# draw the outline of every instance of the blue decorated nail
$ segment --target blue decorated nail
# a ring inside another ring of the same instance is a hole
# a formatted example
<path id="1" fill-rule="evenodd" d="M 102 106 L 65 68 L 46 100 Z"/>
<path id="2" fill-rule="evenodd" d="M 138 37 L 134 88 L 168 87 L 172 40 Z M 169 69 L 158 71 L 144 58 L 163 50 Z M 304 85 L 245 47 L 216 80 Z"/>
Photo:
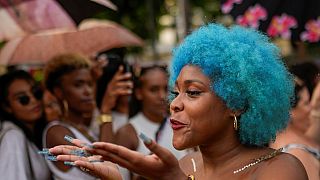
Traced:
<path id="1" fill-rule="evenodd" d="M 74 166 L 77 165 L 73 162 L 69 161 L 65 161 L 64 164 L 70 166 Z"/>
<path id="2" fill-rule="evenodd" d="M 54 155 L 50 153 L 48 148 L 43 148 L 43 150 L 42 151 L 38 151 L 38 154 L 47 155 Z"/>
<path id="3" fill-rule="evenodd" d="M 81 146 L 83 146 L 93 149 L 95 147 L 91 144 L 85 143 L 82 143 Z"/>
<path id="4" fill-rule="evenodd" d="M 55 156 L 46 155 L 45 158 L 46 160 L 53 161 L 57 161 L 57 157 Z"/>
<path id="5" fill-rule="evenodd" d="M 74 138 L 68 135 L 65 135 L 64 138 L 67 142 L 72 143 L 72 142 L 74 139 Z"/>
<path id="6" fill-rule="evenodd" d="M 142 141 L 146 144 L 151 144 L 152 140 L 153 139 L 151 139 L 144 134 L 142 133 L 140 133 L 139 137 L 141 137 L 139 138 L 143 140 Z"/>
<path id="7" fill-rule="evenodd" d="M 70 154 L 82 157 L 87 157 L 92 155 L 88 153 L 84 150 L 80 149 L 75 149 L 77 150 L 72 150 L 71 149 Z"/>

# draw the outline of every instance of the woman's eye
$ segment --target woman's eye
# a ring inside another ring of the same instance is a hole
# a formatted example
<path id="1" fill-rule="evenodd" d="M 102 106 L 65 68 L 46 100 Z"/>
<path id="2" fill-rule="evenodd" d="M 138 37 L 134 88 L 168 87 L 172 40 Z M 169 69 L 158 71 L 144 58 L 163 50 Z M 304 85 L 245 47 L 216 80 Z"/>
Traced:
<path id="1" fill-rule="evenodd" d="M 201 91 L 191 90 L 187 90 L 186 93 L 188 96 L 199 96 L 201 93 Z"/>

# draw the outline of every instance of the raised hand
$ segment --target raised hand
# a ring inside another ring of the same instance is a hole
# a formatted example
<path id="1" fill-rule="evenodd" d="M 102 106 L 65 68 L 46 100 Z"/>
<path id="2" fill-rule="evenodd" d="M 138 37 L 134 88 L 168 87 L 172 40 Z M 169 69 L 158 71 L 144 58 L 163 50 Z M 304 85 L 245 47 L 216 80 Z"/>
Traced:
<path id="1" fill-rule="evenodd" d="M 131 79 L 132 75 L 131 73 L 123 73 L 125 67 L 121 66 L 120 66 L 118 70 L 108 85 L 105 92 L 102 102 L 101 108 L 101 112 L 106 113 L 110 113 L 111 109 L 116 105 L 116 102 L 119 96 L 126 95 L 132 95 L 133 83 Z"/>
<path id="2" fill-rule="evenodd" d="M 83 171 L 87 173 L 100 178 L 104 180 L 110 180 L 108 179 L 117 180 L 121 180 L 122 178 L 117 166 L 113 163 L 106 161 L 102 160 L 102 157 L 98 155 L 92 155 L 83 149 L 83 147 L 91 147 L 90 145 L 85 143 L 80 140 L 69 137 L 64 138 L 69 142 L 75 144 L 75 146 L 67 145 L 61 145 L 50 149 L 49 152 L 52 155 L 56 155 L 58 156 L 54 159 L 59 161 L 63 161 L 65 165 L 74 166 L 79 167 Z"/>
<path id="3" fill-rule="evenodd" d="M 149 155 L 144 155 L 140 153 L 115 144 L 100 142 L 93 143 L 93 148 L 88 147 L 84 147 L 85 150 L 91 154 L 100 155 L 103 160 L 111 161 L 120 165 L 128 169 L 145 177 L 152 179 L 166 180 L 167 179 L 187 179 L 187 177 L 182 171 L 179 166 L 178 160 L 175 157 L 170 151 L 160 146 L 153 141 L 149 139 L 142 135 L 146 146 L 155 154 Z"/>

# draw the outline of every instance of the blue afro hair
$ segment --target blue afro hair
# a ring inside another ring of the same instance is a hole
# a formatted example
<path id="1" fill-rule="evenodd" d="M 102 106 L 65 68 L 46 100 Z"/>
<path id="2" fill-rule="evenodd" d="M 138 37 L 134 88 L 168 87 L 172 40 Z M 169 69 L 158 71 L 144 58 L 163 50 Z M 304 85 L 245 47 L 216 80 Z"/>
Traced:
<path id="1" fill-rule="evenodd" d="M 173 60 L 170 69 L 169 87 L 173 86 L 182 68 L 186 65 L 192 65 L 200 67 L 204 73 L 210 78 L 212 90 L 223 100 L 230 109 L 243 111 L 239 120 L 239 137 L 242 144 L 261 146 L 266 144 L 275 139 L 276 133 L 285 128 L 289 120 L 291 104 L 294 92 L 293 78 L 281 60 L 278 48 L 270 42 L 266 36 L 252 29 L 248 29 L 238 26 L 227 28 L 221 25 L 213 24 L 208 24 L 200 28 L 187 37 L 183 43 L 173 51 Z"/>

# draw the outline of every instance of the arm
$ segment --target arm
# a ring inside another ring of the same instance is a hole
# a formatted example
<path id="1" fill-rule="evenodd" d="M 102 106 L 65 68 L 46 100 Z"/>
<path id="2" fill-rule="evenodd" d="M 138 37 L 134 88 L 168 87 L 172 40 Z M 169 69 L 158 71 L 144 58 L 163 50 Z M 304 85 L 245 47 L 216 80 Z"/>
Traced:
<path id="1" fill-rule="evenodd" d="M 69 143 L 64 140 L 64 136 L 67 135 L 74 137 L 74 134 L 67 128 L 60 125 L 55 125 L 48 129 L 46 136 L 46 145 L 44 145 L 48 148 L 51 148 L 60 145 L 70 145 Z M 60 170 L 64 172 L 65 172 L 72 168 L 69 166 L 64 165 L 64 163 L 62 162 L 54 162 L 55 166 Z"/>
<path id="2" fill-rule="evenodd" d="M 308 180 L 308 177 L 304 168 L 301 162 L 295 157 L 291 155 L 286 153 L 283 153 L 269 160 L 269 162 L 266 162 L 265 165 L 260 168 L 257 177 L 257 179 L 262 180 L 279 179 L 284 180 Z"/>
<path id="3" fill-rule="evenodd" d="M 127 95 L 131 95 L 133 86 L 133 84 L 130 79 L 132 75 L 129 73 L 124 74 L 123 72 L 123 68 L 121 65 L 118 70 L 108 85 L 105 92 L 102 102 L 100 110 L 101 114 L 104 114 L 111 115 L 111 110 L 116 106 L 116 102 L 119 96 Z M 106 123 L 102 123 L 100 126 L 100 136 L 99 140 L 103 142 L 114 142 L 115 138 L 112 130 L 112 123 L 108 122 Z"/>
<path id="4" fill-rule="evenodd" d="M 129 148 L 127 149 L 135 150 L 137 149 L 139 142 L 139 138 L 138 140 L 137 134 L 135 130 L 132 125 L 128 123 L 129 124 L 127 124 L 119 129 L 116 134 L 116 139 L 115 143 L 122 146 Z"/>

